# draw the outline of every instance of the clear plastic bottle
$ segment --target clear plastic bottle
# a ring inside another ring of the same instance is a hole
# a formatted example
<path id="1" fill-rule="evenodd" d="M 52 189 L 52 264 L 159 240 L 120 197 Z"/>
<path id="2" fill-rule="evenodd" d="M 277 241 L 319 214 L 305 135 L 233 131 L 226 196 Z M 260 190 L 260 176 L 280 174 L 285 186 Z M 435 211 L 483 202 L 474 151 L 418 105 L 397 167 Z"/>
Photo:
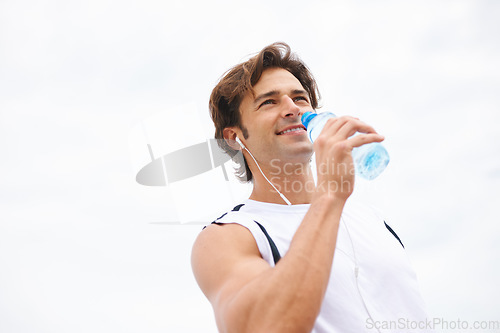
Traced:
<path id="1" fill-rule="evenodd" d="M 352 154 L 356 172 L 365 179 L 371 180 L 375 178 L 384 171 L 390 160 L 387 150 L 378 142 L 373 142 L 353 149 Z M 305 112 L 301 119 L 306 128 L 310 139 L 313 142 L 319 135 L 328 119 L 337 117 L 336 115 L 328 112 L 321 113 Z"/>

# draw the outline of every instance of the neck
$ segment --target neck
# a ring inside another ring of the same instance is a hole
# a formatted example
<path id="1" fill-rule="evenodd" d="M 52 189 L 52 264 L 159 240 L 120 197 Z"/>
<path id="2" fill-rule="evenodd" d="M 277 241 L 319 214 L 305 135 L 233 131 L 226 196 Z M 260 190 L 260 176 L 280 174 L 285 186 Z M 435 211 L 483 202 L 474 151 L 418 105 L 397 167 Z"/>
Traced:
<path id="1" fill-rule="evenodd" d="M 266 166 L 261 166 L 261 169 L 269 180 L 276 188 L 280 192 L 293 204 L 305 204 L 310 203 L 315 187 L 312 171 L 309 162 L 304 163 L 288 164 L 280 166 L 275 165 L 271 168 Z M 252 173 L 254 180 L 254 184 L 252 193 L 250 199 L 258 201 L 281 204 L 287 204 L 266 180 L 258 169 L 252 168 Z"/>

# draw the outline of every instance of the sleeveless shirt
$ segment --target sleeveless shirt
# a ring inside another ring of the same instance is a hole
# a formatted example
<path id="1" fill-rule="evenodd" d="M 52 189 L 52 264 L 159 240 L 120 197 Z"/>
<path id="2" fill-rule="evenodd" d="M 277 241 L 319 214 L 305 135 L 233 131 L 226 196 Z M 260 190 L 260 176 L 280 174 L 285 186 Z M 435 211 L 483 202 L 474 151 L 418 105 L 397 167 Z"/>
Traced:
<path id="1" fill-rule="evenodd" d="M 366 206 L 348 200 L 342 212 L 330 278 L 320 312 L 314 326 L 313 333 L 380 332 L 428 332 L 424 329 L 418 330 L 426 320 L 423 301 L 419 293 L 416 276 L 410 264 L 402 242 L 396 234 L 374 210 Z M 272 249 L 273 244 L 281 256 L 286 255 L 291 241 L 310 205 L 306 204 L 289 206 L 255 201 L 249 199 L 231 211 L 224 214 L 212 223 L 236 223 L 246 228 L 252 233 L 262 257 L 270 266 L 275 266 L 276 255 Z"/>

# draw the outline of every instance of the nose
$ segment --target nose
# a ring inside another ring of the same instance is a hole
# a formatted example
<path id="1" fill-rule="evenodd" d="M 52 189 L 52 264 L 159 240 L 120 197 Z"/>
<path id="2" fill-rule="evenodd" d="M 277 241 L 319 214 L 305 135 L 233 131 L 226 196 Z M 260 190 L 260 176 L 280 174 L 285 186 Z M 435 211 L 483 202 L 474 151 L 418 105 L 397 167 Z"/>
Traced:
<path id="1" fill-rule="evenodd" d="M 282 102 L 283 107 L 282 114 L 283 112 L 283 117 L 290 117 L 299 116 L 300 114 L 300 109 L 290 97 L 285 95 Z"/>

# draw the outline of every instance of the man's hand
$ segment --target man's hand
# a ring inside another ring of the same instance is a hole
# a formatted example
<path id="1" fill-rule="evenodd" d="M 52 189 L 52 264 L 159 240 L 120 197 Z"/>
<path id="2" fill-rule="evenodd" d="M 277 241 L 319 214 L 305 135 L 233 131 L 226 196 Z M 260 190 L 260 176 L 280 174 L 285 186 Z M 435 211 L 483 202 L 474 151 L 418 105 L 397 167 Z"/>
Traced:
<path id="1" fill-rule="evenodd" d="M 354 166 L 351 152 L 354 148 L 368 143 L 384 141 L 384 137 L 376 132 L 373 128 L 356 118 L 346 116 L 337 118 L 329 119 L 325 125 L 322 131 L 314 143 L 314 148 L 316 155 L 316 159 L 318 179 L 315 196 L 328 195 L 345 201 L 352 194 L 354 187 Z M 356 132 L 360 132 L 360 134 L 353 136 Z"/>

